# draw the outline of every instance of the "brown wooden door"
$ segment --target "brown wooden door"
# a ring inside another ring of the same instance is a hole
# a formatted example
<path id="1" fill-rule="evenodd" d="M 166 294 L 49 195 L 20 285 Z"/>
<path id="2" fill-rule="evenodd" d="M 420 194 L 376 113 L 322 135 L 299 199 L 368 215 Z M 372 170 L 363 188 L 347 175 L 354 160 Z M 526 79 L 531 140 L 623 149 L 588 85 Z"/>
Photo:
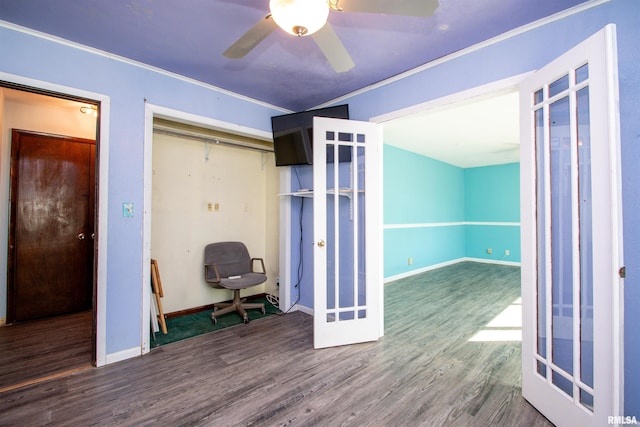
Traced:
<path id="1" fill-rule="evenodd" d="M 85 310 L 92 308 L 93 282 L 93 261 L 95 186 L 95 141 L 91 140 L 12 130 L 11 194 L 11 212 L 9 246 L 8 321 L 22 321 Z"/>

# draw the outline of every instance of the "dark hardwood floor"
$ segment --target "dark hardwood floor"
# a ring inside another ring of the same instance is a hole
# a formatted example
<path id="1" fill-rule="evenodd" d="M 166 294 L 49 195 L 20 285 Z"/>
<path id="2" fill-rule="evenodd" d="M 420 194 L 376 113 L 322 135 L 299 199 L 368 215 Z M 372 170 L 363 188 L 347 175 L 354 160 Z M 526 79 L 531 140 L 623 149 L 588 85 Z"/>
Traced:
<path id="1" fill-rule="evenodd" d="M 91 367 L 92 357 L 92 311 L 86 311 L 78 313 L 59 316 L 12 325 L 0 327 L 0 392 L 44 379 Z"/>
<path id="2" fill-rule="evenodd" d="M 106 425 L 307 426 L 552 426 L 520 396 L 520 344 L 516 342 L 473 342 L 468 340 L 520 295 L 519 268 L 472 263 L 462 263 L 390 283 L 385 288 L 385 336 L 377 342 L 317 350 L 312 349 L 312 318 L 300 312 L 268 317 L 155 349 L 148 355 L 99 368 L 89 369 L 66 377 L 5 392 L 0 394 L 0 425 L 60 425 L 77 426 Z"/>

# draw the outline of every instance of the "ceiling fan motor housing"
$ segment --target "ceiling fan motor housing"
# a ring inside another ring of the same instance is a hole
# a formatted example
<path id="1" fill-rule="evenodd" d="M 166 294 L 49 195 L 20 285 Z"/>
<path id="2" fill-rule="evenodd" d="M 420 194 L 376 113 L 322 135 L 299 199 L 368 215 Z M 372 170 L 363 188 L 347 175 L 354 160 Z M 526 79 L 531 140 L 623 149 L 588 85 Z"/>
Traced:
<path id="1" fill-rule="evenodd" d="M 327 0 L 270 0 L 269 6 L 273 19 L 277 25 L 287 32 L 293 35 L 300 36 L 310 35 L 321 29 L 326 23 L 329 12 L 329 8 Z"/>

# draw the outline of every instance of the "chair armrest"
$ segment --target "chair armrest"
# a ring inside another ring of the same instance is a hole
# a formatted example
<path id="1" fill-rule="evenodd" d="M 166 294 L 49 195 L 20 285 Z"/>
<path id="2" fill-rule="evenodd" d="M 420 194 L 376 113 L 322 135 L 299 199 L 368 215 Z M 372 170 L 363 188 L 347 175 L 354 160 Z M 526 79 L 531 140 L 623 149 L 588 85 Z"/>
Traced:
<path id="1" fill-rule="evenodd" d="M 262 271 L 258 272 L 261 273 L 266 274 L 266 271 L 263 259 L 261 258 L 252 258 L 251 261 L 251 272 L 257 272 L 255 271 L 254 270 L 254 261 L 260 261 Z"/>
<path id="2" fill-rule="evenodd" d="M 216 264 L 205 264 L 204 266 L 205 272 L 205 276 L 206 281 L 210 281 L 210 279 L 206 279 L 209 277 L 208 271 L 209 273 L 209 268 L 213 268 L 215 274 L 215 278 L 214 282 L 218 284 L 221 280 L 220 275 Z"/>

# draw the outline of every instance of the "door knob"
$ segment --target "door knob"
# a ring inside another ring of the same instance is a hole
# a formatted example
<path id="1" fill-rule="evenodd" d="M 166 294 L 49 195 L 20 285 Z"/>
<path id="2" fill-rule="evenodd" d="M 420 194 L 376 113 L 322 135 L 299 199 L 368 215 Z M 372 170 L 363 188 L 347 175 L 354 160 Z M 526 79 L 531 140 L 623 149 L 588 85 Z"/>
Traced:
<path id="1" fill-rule="evenodd" d="M 325 241 L 323 240 L 319 240 L 317 244 L 319 248 L 320 247 L 324 247 L 325 245 Z"/>
<path id="2" fill-rule="evenodd" d="M 85 238 L 85 234 L 83 233 L 79 233 L 77 236 L 78 240 L 84 240 Z"/>

